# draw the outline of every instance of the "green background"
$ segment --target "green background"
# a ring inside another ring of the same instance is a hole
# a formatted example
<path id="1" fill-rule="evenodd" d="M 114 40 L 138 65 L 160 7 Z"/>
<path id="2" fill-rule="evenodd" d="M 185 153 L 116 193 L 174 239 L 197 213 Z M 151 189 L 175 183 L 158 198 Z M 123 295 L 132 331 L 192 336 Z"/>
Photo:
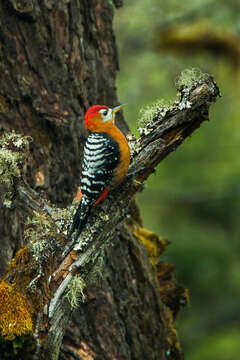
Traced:
<path id="1" fill-rule="evenodd" d="M 138 196 L 138 202 L 141 208 L 145 226 L 171 241 L 171 245 L 160 260 L 166 260 L 175 265 L 178 282 L 189 288 L 191 301 L 190 306 L 181 312 L 177 322 L 178 331 L 187 360 L 239 360 L 240 326 L 240 246 L 239 238 L 240 181 L 240 115 L 240 4 L 236 1 L 184 0 L 180 2 L 175 0 L 148 0 L 142 1 L 130 0 L 125 2 L 124 7 L 115 13 L 115 29 L 119 53 L 120 67 L 117 83 L 120 102 L 129 104 L 124 113 L 132 132 L 138 134 L 140 110 L 161 98 L 172 101 L 176 95 L 175 81 L 182 70 L 196 68 L 213 75 L 220 88 L 222 96 L 211 109 L 209 122 L 205 122 L 184 144 L 159 165 L 156 172 L 147 182 L 144 192 Z M 177 37 L 171 43 L 168 36 L 170 30 Z"/>

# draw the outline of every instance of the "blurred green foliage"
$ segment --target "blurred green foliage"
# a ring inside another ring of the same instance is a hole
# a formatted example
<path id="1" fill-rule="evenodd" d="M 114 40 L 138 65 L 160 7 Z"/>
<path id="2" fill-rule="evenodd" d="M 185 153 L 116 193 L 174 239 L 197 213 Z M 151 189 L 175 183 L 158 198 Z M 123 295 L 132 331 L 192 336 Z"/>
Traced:
<path id="1" fill-rule="evenodd" d="M 124 113 L 132 132 L 137 133 L 139 114 L 140 109 L 162 98 L 167 100 L 176 98 L 175 81 L 182 69 L 196 67 L 213 75 L 223 95 L 211 109 L 210 122 L 204 123 L 198 131 L 162 163 L 146 184 L 146 189 L 138 198 L 145 226 L 170 240 L 172 244 L 161 260 L 166 260 L 175 265 L 178 280 L 190 289 L 191 303 L 189 308 L 183 311 L 178 320 L 178 329 L 187 360 L 238 360 L 240 332 L 240 264 L 239 260 L 240 248 L 240 227 L 239 223 L 240 203 L 240 166 L 239 162 L 240 140 L 240 34 L 240 3 L 234 0 L 195 0 L 169 1 L 150 0 L 142 2 L 130 0 L 115 14 L 115 28 L 119 50 L 120 68 L 118 79 L 118 89 L 121 102 L 130 104 Z M 169 30 L 173 29 L 174 41 L 167 43 L 167 36 Z M 184 34 L 180 40 L 179 34 Z"/>

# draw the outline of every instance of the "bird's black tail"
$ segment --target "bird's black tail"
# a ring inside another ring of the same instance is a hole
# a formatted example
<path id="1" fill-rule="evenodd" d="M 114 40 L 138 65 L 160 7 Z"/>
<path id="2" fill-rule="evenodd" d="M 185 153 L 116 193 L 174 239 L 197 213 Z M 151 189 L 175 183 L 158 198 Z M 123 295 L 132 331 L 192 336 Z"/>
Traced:
<path id="1" fill-rule="evenodd" d="M 75 237 L 75 241 L 78 238 L 81 232 L 86 224 L 90 213 L 91 207 L 91 203 L 88 199 L 83 196 L 77 209 L 74 215 L 72 224 L 68 234 L 70 236 L 73 234 L 76 229 L 77 231 Z"/>

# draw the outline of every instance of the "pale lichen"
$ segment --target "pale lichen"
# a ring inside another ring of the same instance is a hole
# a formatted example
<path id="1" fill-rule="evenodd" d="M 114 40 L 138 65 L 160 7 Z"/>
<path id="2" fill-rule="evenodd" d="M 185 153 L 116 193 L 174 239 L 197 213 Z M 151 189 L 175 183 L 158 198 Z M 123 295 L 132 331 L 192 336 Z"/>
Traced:
<path id="1" fill-rule="evenodd" d="M 196 68 L 191 68 L 193 69 L 186 69 L 183 71 L 181 73 L 177 79 L 176 81 L 176 85 L 178 89 L 185 88 L 190 88 L 196 84 L 200 82 L 205 81 L 208 77 L 209 79 L 209 74 L 205 73 L 203 73 L 200 69 Z"/>
<path id="2" fill-rule="evenodd" d="M 0 139 L 0 183 L 4 186 L 1 192 L 2 199 L 4 206 L 11 207 L 12 192 L 11 192 L 13 184 L 15 179 L 21 177 L 25 162 L 28 155 L 29 145 L 29 138 L 16 133 L 14 131 L 4 134 Z"/>
<path id="3" fill-rule="evenodd" d="M 205 73 L 202 73 L 201 70 L 197 69 L 198 68 L 195 68 L 191 69 L 187 69 L 182 72 L 176 81 L 176 85 L 179 90 L 178 96 L 180 101 L 176 102 L 176 103 L 178 110 L 184 110 L 189 109 L 192 107 L 192 103 L 189 101 L 189 97 L 192 90 L 197 86 L 201 84 L 209 78 L 209 74 Z"/>
<path id="4" fill-rule="evenodd" d="M 184 101 L 186 102 L 182 101 L 178 104 L 178 108 L 179 110 L 190 109 L 192 104 L 191 103 L 190 101 Z"/>
<path id="5" fill-rule="evenodd" d="M 150 105 L 148 105 L 141 109 L 140 109 L 138 122 L 140 126 L 140 133 L 141 135 L 141 130 L 145 126 L 155 118 L 159 113 L 163 116 L 164 116 L 171 106 L 173 101 L 171 100 L 168 101 L 164 99 L 159 99 Z M 146 135 L 145 132 L 144 135 Z"/>
<path id="6" fill-rule="evenodd" d="M 199 84 L 203 83 L 205 80 L 209 78 L 209 74 L 203 73 L 197 68 L 192 69 L 188 69 L 183 71 L 180 75 L 176 81 L 176 85 L 180 91 L 178 95 L 179 98 L 168 100 L 160 99 L 149 105 L 145 107 L 140 110 L 138 122 L 140 126 L 139 131 L 141 136 L 146 136 L 153 130 L 155 120 L 161 121 L 168 113 L 170 110 L 175 109 L 181 110 L 190 109 L 193 104 L 189 101 L 189 97 L 191 90 Z"/>
<path id="7" fill-rule="evenodd" d="M 130 148 L 131 157 L 132 157 L 138 152 L 137 145 L 137 140 L 135 136 L 133 134 L 129 133 L 126 137 Z"/>
<path id="8" fill-rule="evenodd" d="M 86 288 L 86 284 L 85 282 L 80 275 L 75 275 L 69 283 L 67 289 L 66 288 L 66 293 L 65 295 L 68 300 L 70 304 L 72 309 L 76 309 L 80 302 L 84 302 L 86 297 L 86 296 L 84 293 L 84 289 Z"/>
<path id="9" fill-rule="evenodd" d="M 31 141 L 31 137 L 24 136 L 20 134 L 18 134 L 14 131 L 10 131 L 12 132 L 7 132 L 3 134 L 3 135 L 0 139 L 0 146 L 3 147 L 11 147 L 11 150 L 15 151 L 16 149 L 13 148 L 17 148 L 24 152 L 28 151 L 29 145 L 29 141 Z"/>
<path id="10" fill-rule="evenodd" d="M 10 209 L 12 208 L 12 200 L 11 202 L 10 197 L 6 197 L 5 195 L 3 202 L 3 206 Z M 10 195 L 12 194 L 7 194 Z"/>
<path id="11" fill-rule="evenodd" d="M 102 211 L 99 213 L 99 217 L 103 220 L 106 221 L 106 222 L 110 220 L 110 218 L 109 214 L 106 213 Z"/>
<path id="12" fill-rule="evenodd" d="M 98 255 L 93 267 L 89 275 L 88 283 L 91 284 L 95 284 L 103 277 L 104 265 L 104 245 L 100 250 Z"/>
<path id="13" fill-rule="evenodd" d="M 33 260 L 31 266 L 31 267 L 35 269 L 36 277 L 28 284 L 27 288 L 34 290 L 37 283 L 40 278 L 44 273 L 44 264 L 49 261 L 49 257 L 53 257 L 56 252 L 59 248 L 60 244 L 56 240 L 57 231 L 56 230 L 56 225 L 52 218 L 46 214 L 34 211 L 33 216 L 27 220 L 25 229 L 24 234 L 25 241 L 29 244 L 29 252 Z"/>
<path id="14" fill-rule="evenodd" d="M 13 152 L 10 150 L 6 148 L 2 147 L 1 149 L 0 147 L 0 174 L 1 182 L 5 184 L 9 187 L 13 184 L 13 181 L 14 177 L 18 177 L 20 176 L 20 172 L 19 167 L 21 160 L 21 155 L 20 157 L 18 152 Z"/>
<path id="15" fill-rule="evenodd" d="M 35 212 L 33 217 L 32 218 L 27 220 L 27 227 L 24 233 L 25 240 L 26 239 L 28 239 L 30 246 L 30 250 L 34 259 L 38 262 L 39 262 L 41 258 L 46 256 L 47 253 L 49 232 L 51 228 L 49 222 L 45 219 L 44 215 L 40 214 Z"/>

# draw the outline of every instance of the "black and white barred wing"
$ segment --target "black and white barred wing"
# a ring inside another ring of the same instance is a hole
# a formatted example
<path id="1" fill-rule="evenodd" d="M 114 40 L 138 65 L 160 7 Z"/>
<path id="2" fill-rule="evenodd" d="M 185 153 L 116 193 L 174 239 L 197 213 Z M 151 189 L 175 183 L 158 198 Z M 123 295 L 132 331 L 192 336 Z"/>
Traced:
<path id="1" fill-rule="evenodd" d="M 84 148 L 82 171 L 81 188 L 83 196 L 84 194 L 90 200 L 96 201 L 99 196 L 111 183 L 113 176 L 113 172 L 116 167 L 119 160 L 119 150 L 118 143 L 116 142 L 105 133 L 91 133 L 88 138 Z"/>
<path id="2" fill-rule="evenodd" d="M 81 186 L 82 198 L 76 213 L 75 213 L 72 226 L 70 230 L 70 235 L 77 229 L 76 239 L 78 237 L 86 223 L 92 206 L 106 188 L 111 185 L 113 177 L 113 172 L 119 161 L 119 147 L 117 142 L 116 142 L 105 133 L 93 133 L 89 135 L 84 148 L 82 170 Z"/>

